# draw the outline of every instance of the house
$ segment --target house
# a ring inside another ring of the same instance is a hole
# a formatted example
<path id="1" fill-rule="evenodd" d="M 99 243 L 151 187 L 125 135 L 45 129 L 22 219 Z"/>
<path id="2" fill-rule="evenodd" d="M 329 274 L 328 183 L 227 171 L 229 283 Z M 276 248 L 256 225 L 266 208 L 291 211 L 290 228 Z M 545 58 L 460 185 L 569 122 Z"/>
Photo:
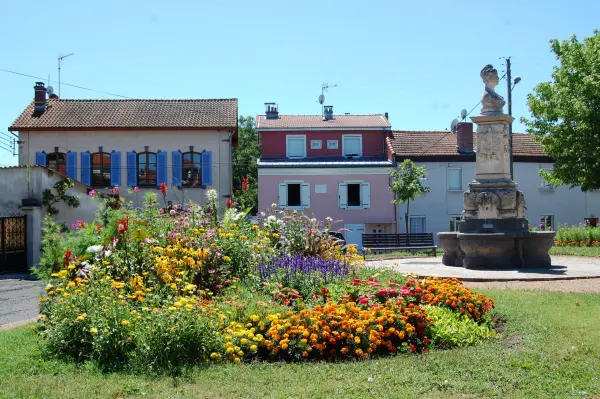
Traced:
<path id="1" fill-rule="evenodd" d="M 205 203 L 206 188 L 216 189 L 222 201 L 232 195 L 232 147 L 236 145 L 238 108 L 237 99 L 155 100 L 65 100 L 52 96 L 48 100 L 45 85 L 39 82 L 34 86 L 34 100 L 8 129 L 19 135 L 19 165 L 41 165 L 70 177 L 86 186 L 97 190 L 115 186 L 140 188 L 138 192 L 126 194 L 127 198 L 137 204 L 141 204 L 145 192 L 156 192 L 162 183 L 169 185 L 168 200 L 177 203 L 188 202 Z"/>
<path id="2" fill-rule="evenodd" d="M 391 126 L 386 114 L 368 115 L 334 115 L 332 106 L 325 106 L 323 115 L 280 115 L 276 103 L 266 103 L 266 113 L 256 117 L 256 126 L 260 142 L 261 156 L 258 162 L 259 210 L 269 208 L 274 202 L 279 208 L 302 210 L 323 221 L 327 217 L 342 221 L 333 228 L 346 228 L 345 236 L 347 243 L 360 244 L 364 232 L 395 232 L 394 207 L 391 203 L 393 196 L 389 188 L 389 172 L 392 165 L 392 148 L 390 142 Z"/>
<path id="3" fill-rule="evenodd" d="M 426 166 L 429 175 L 423 183 L 430 188 L 430 192 L 422 195 L 410 204 L 409 227 L 412 232 L 434 232 L 455 231 L 463 209 L 463 193 L 475 176 L 475 160 L 474 143 L 476 139 L 472 123 L 459 123 L 457 132 L 441 131 L 394 131 L 392 142 L 395 159 L 398 164 L 405 159 L 410 159 L 420 166 Z M 552 161 L 530 134 L 513 134 L 513 179 L 524 194 L 526 203 L 526 217 L 532 227 L 557 228 L 559 224 L 573 225 L 584 222 L 585 218 L 594 218 L 600 214 L 600 193 L 596 192 L 583 193 L 579 188 L 570 188 L 565 186 L 553 187 L 541 178 L 539 174 L 540 169 L 552 170 Z M 405 208 L 405 204 L 399 204 L 397 211 L 400 227 Z"/>

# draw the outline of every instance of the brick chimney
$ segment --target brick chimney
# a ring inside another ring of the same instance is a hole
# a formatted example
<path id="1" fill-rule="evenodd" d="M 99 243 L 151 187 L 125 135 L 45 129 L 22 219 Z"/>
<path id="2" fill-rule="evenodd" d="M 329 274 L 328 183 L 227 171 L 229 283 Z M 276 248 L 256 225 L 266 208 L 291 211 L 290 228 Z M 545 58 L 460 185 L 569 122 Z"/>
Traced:
<path id="1" fill-rule="evenodd" d="M 275 103 L 265 103 L 265 105 L 266 111 L 265 109 L 267 119 L 278 119 L 279 115 L 278 114 L 278 105 Z"/>
<path id="2" fill-rule="evenodd" d="M 323 119 L 326 120 L 332 120 L 333 118 L 333 106 L 324 106 L 324 110 Z"/>
<path id="3" fill-rule="evenodd" d="M 467 122 L 460 122 L 457 126 L 457 152 L 462 153 L 468 154 L 474 152 L 473 143 L 473 123 Z"/>
<path id="4" fill-rule="evenodd" d="M 36 82 L 34 88 L 34 116 L 41 116 L 45 112 L 47 104 L 46 101 L 46 90 L 45 86 L 43 82 Z"/>

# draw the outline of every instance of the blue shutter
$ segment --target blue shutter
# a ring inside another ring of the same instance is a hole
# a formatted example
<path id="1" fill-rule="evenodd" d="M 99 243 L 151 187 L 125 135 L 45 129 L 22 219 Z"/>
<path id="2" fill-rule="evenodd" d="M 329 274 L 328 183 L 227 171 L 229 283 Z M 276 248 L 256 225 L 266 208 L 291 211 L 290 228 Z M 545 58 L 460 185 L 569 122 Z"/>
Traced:
<path id="1" fill-rule="evenodd" d="M 82 152 L 81 155 L 81 183 L 87 186 L 91 186 L 91 154 L 88 152 Z"/>
<path id="2" fill-rule="evenodd" d="M 46 154 L 42 152 L 36 152 L 35 165 L 42 166 L 47 166 L 46 161 Z"/>
<path id="3" fill-rule="evenodd" d="M 127 184 L 129 187 L 133 187 L 137 186 L 137 154 L 134 152 L 127 152 Z"/>
<path id="4" fill-rule="evenodd" d="M 75 152 L 68 152 L 66 155 L 66 160 L 67 166 L 66 170 L 67 174 L 68 177 L 74 180 L 77 180 L 77 153 Z"/>
<path id="5" fill-rule="evenodd" d="M 157 153 L 157 186 L 159 186 L 163 183 L 167 184 L 167 152 L 165 151 L 161 151 Z"/>
<path id="6" fill-rule="evenodd" d="M 173 151 L 172 154 L 172 185 L 180 187 L 182 184 L 181 179 L 182 181 L 182 153 L 179 151 Z"/>
<path id="7" fill-rule="evenodd" d="M 212 185 L 212 152 L 208 151 L 202 153 L 202 185 L 207 186 Z"/>
<path id="8" fill-rule="evenodd" d="M 111 186 L 115 187 L 116 186 L 121 186 L 121 153 L 115 151 L 110 154 L 111 166 L 110 168 L 111 172 Z"/>

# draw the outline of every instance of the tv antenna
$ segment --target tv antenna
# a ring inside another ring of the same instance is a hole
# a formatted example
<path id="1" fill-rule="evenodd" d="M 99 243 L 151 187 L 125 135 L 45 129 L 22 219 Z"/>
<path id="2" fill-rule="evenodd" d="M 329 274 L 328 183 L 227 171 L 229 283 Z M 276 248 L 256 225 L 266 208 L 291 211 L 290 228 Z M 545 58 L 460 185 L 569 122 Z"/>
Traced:
<path id="1" fill-rule="evenodd" d="M 464 108 L 461 112 L 460 117 L 463 122 L 466 118 L 467 114 L 467 110 L 465 109 Z"/>
<path id="2" fill-rule="evenodd" d="M 322 106 L 322 113 L 324 112 L 324 108 L 323 103 L 324 105 L 325 99 L 324 92 L 328 91 L 328 89 L 337 87 L 337 85 L 335 84 L 322 83 L 322 93 L 319 95 L 318 100 L 319 104 L 323 105 Z"/>
<path id="3" fill-rule="evenodd" d="M 60 56 L 58 58 L 58 85 L 59 99 L 61 96 L 61 64 L 64 59 L 73 55 L 75 54 L 73 53 L 71 53 L 66 55 Z"/>
<path id="4" fill-rule="evenodd" d="M 455 118 L 451 123 L 450 128 L 452 132 L 456 132 L 458 123 L 459 123 L 458 119 Z"/>

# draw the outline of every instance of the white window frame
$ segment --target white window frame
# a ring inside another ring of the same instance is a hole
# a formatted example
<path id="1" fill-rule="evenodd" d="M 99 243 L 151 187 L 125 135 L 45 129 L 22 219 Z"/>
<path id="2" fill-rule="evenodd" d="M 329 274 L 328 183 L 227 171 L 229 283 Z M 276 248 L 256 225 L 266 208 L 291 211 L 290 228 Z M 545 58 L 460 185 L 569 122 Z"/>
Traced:
<path id="1" fill-rule="evenodd" d="M 310 208 L 310 183 L 300 180 L 286 180 L 278 184 L 278 197 L 277 202 L 278 206 L 282 209 L 297 210 L 302 210 Z M 289 184 L 300 184 L 300 194 L 301 206 L 291 206 L 287 205 L 287 192 Z M 285 184 L 285 204 L 281 202 L 280 193 L 280 187 Z"/>
<path id="2" fill-rule="evenodd" d="M 306 135 L 286 135 L 286 158 L 295 159 L 297 159 L 306 158 L 307 154 L 306 141 Z M 293 140 L 303 139 L 303 151 L 301 156 L 290 156 L 290 147 L 289 143 L 290 139 Z"/>
<path id="3" fill-rule="evenodd" d="M 369 209 L 371 202 L 371 191 L 370 182 L 366 182 L 362 180 L 349 180 L 338 183 L 338 207 L 341 209 L 352 210 L 356 210 Z M 360 206 L 348 206 L 347 202 L 348 188 L 348 184 L 360 184 Z M 345 194 L 341 193 L 344 189 Z M 345 203 L 342 201 L 345 197 Z"/>
<path id="4" fill-rule="evenodd" d="M 346 135 L 342 135 L 342 155 L 347 158 L 346 151 L 346 145 L 345 143 L 346 139 L 353 139 L 358 138 L 359 140 L 359 152 L 356 156 L 362 157 L 363 152 L 362 139 L 362 135 L 360 134 L 344 134 Z"/>
<path id="5" fill-rule="evenodd" d="M 337 140 L 327 140 L 327 149 L 329 150 L 334 149 L 338 149 L 339 147 L 339 140 L 335 139 Z"/>
<path id="6" fill-rule="evenodd" d="M 539 176 L 540 178 L 540 190 L 545 191 L 550 191 L 554 190 L 554 186 L 550 184 L 541 176 Z M 540 170 L 544 170 L 545 171 L 550 172 L 553 170 L 550 168 L 540 168 Z"/>
<path id="7" fill-rule="evenodd" d="M 322 148 L 322 140 L 311 140 L 311 149 L 314 150 L 321 150 Z"/>
<path id="8" fill-rule="evenodd" d="M 540 216 L 540 224 L 542 224 L 542 217 L 544 220 L 544 230 L 546 229 L 545 224 L 546 226 L 546 218 L 549 217 L 551 221 L 551 228 L 554 232 L 555 228 L 555 214 L 553 213 L 542 213 Z M 538 227 L 539 229 L 539 225 L 535 227 Z"/>
<path id="9" fill-rule="evenodd" d="M 426 219 L 426 215 L 410 215 L 409 218 L 409 225 L 410 233 L 412 233 L 413 232 L 411 227 L 412 225 L 412 220 L 415 219 L 423 219 L 423 233 L 427 232 L 427 230 L 426 223 L 427 223 Z"/>
<path id="10" fill-rule="evenodd" d="M 450 191 L 463 191 L 462 178 L 462 168 L 460 167 L 448 167 L 447 172 L 447 190 Z M 460 187 L 456 188 L 450 186 L 450 181 L 451 171 L 458 171 L 459 175 L 459 183 Z"/>

